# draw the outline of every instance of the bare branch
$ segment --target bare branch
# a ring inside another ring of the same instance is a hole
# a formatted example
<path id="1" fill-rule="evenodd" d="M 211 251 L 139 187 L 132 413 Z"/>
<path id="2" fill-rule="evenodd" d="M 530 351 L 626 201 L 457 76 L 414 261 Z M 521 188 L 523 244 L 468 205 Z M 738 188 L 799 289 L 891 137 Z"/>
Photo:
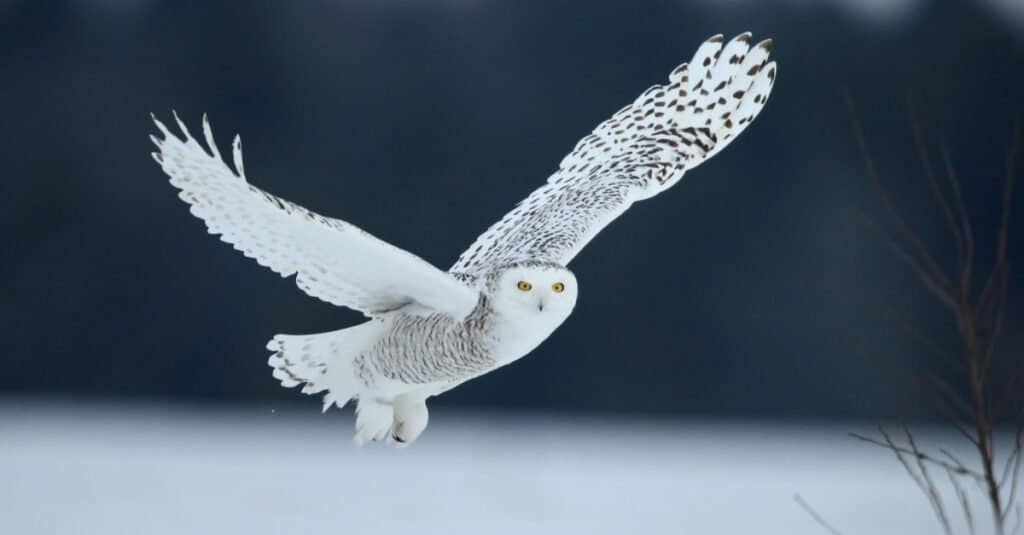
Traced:
<path id="1" fill-rule="evenodd" d="M 951 463 L 933 457 L 923 452 L 917 452 L 897 445 L 888 440 L 882 441 L 875 439 L 856 433 L 850 432 L 847 436 L 878 446 L 891 450 L 895 453 L 909 455 L 918 458 L 923 461 L 928 462 L 957 474 L 971 477 L 980 481 L 984 481 L 984 476 L 978 472 L 970 469 L 965 466 Z"/>
<path id="2" fill-rule="evenodd" d="M 1014 369 L 1010 374 L 1001 394 L 999 400 L 999 404 L 1004 406 L 1008 405 L 1012 407 L 1011 402 L 1012 402 L 1011 395 L 1019 390 L 1018 384 L 1024 375 L 1024 355 L 1018 359 Z M 1024 405 L 1020 409 L 1024 412 Z M 1010 412 L 1014 412 L 1012 408 Z"/>
<path id="3" fill-rule="evenodd" d="M 904 423 L 902 426 L 907 439 L 916 460 L 921 477 L 926 484 L 923 489 L 930 501 L 935 512 L 948 535 L 952 535 L 952 530 L 943 502 L 936 486 L 930 475 L 926 464 L 923 458 L 924 454 L 919 449 L 912 433 Z"/>
<path id="4" fill-rule="evenodd" d="M 879 233 L 886 241 L 895 254 L 910 267 L 926 287 L 939 301 L 952 310 L 956 310 L 956 304 L 948 282 L 944 283 L 936 279 L 927 267 L 921 263 L 917 257 L 907 251 L 886 231 L 866 214 L 862 213 L 860 215 L 863 224 Z M 940 271 L 940 275 L 945 276 Z"/>
<path id="5" fill-rule="evenodd" d="M 966 492 L 957 476 L 969 476 L 978 484 L 992 510 L 997 535 L 1003 535 L 1010 512 L 1016 511 L 1019 519 L 1021 505 L 1016 503 L 1021 466 L 1024 462 L 1024 449 L 1021 445 L 1024 422 L 1018 422 L 1014 446 L 997 471 L 994 432 L 995 411 L 990 369 L 998 339 L 1004 324 L 1008 299 L 1009 267 L 1007 252 L 1013 192 L 1021 143 L 1021 124 L 1015 124 L 1012 140 L 1005 149 L 1001 210 L 993 263 L 977 295 L 973 292 L 975 273 L 975 245 L 971 218 L 950 152 L 942 142 L 941 155 L 946 184 L 942 184 L 937 177 L 912 92 L 907 92 L 908 115 L 915 151 L 932 196 L 950 233 L 956 249 L 956 270 L 952 277 L 937 260 L 941 251 L 927 248 L 917 232 L 899 213 L 877 170 L 868 150 L 852 98 L 846 93 L 845 98 L 854 135 L 879 202 L 894 222 L 892 234 L 863 215 L 869 226 L 881 234 L 900 260 L 908 265 L 924 286 L 952 315 L 960 334 L 964 380 L 970 395 L 964 396 L 935 375 L 914 382 L 930 386 L 939 401 L 939 410 L 952 412 L 948 418 L 977 451 L 980 467 L 973 470 L 944 448 L 939 451 L 952 462 L 931 456 L 921 451 L 912 432 L 903 425 L 908 447 L 900 446 L 881 425 L 877 428 L 884 441 L 851 433 L 852 437 L 889 449 L 927 498 L 947 534 L 951 532 L 948 515 L 929 468 L 937 466 L 945 470 L 965 515 L 971 534 L 976 530 L 975 517 Z M 890 318 L 900 329 L 936 353 L 944 353 L 934 339 L 916 327 L 914 322 Z M 1024 374 L 1020 369 L 1013 373 L 1000 400 L 1005 402 Z M 970 426 L 962 423 L 958 413 L 963 413 Z"/>
<path id="6" fill-rule="evenodd" d="M 928 374 L 927 378 L 932 388 L 941 394 L 945 394 L 945 399 L 938 395 L 939 399 L 952 407 L 961 411 L 965 417 L 971 417 L 971 409 L 961 398 L 959 394 L 947 383 L 939 377 L 934 374 Z M 959 418 L 949 417 L 948 418 L 972 444 L 977 444 L 977 439 L 973 436 L 964 428 L 965 424 Z"/>
<path id="7" fill-rule="evenodd" d="M 999 274 L 996 278 L 998 281 L 994 287 L 992 303 L 993 309 L 990 329 L 981 341 L 983 347 L 981 355 L 983 373 L 987 373 L 991 362 L 996 343 L 1004 322 L 1008 293 L 1008 266 L 1004 265 Z"/>
<path id="8" fill-rule="evenodd" d="M 1019 454 L 1019 445 L 1015 444 L 1010 453 L 1004 462 L 1004 465 L 998 480 L 998 484 L 1000 488 L 1003 488 L 1011 475 L 1015 460 Z"/>
<path id="9" fill-rule="evenodd" d="M 884 443 L 876 443 L 885 447 L 894 453 L 899 461 L 906 471 L 922 491 L 924 491 L 924 483 L 903 457 L 904 454 L 915 455 L 913 451 L 898 447 L 883 427 L 879 424 L 878 429 L 885 439 Z"/>
<path id="10" fill-rule="evenodd" d="M 930 279 L 934 279 L 937 286 L 945 292 L 950 288 L 950 279 L 937 263 L 920 238 L 910 225 L 905 221 L 893 204 L 881 178 L 877 171 L 867 146 L 853 99 L 847 91 L 844 96 L 854 135 L 877 195 L 889 215 L 894 219 L 901 235 L 911 243 L 916 252 L 916 258 L 922 266 L 924 272 L 928 273 Z"/>
<path id="11" fill-rule="evenodd" d="M 1018 487 L 1022 455 L 1024 455 L 1024 447 L 1021 446 L 1024 441 L 1024 425 L 1018 423 L 1015 433 L 1014 446 L 1011 453 L 1008 457 L 1004 469 L 1004 473 L 1000 480 L 1000 487 L 1008 483 L 1010 488 L 1009 495 L 1006 502 L 1005 509 L 1002 513 L 1004 521 L 1007 517 L 1011 508 L 1016 503 L 1016 495 Z M 1008 477 L 1006 471 L 1013 463 L 1012 474 Z"/>
<path id="12" fill-rule="evenodd" d="M 952 461 L 955 465 L 963 470 L 970 471 L 962 461 L 947 450 L 943 448 L 940 448 L 940 453 L 941 453 Z M 962 472 L 957 472 L 958 475 L 962 474 Z"/>
<path id="13" fill-rule="evenodd" d="M 908 119 L 911 129 L 914 144 L 918 159 L 924 173 L 933 196 L 941 210 L 947 226 L 954 238 L 957 254 L 958 264 L 962 267 L 966 264 L 965 239 L 961 230 L 954 217 L 952 209 L 943 192 L 932 166 L 931 161 L 922 131 L 920 118 L 916 112 L 915 99 L 912 90 L 907 89 L 906 96 Z"/>
<path id="14" fill-rule="evenodd" d="M 974 247 L 973 232 L 970 219 L 951 156 L 944 142 L 941 147 L 941 152 L 948 182 L 952 191 L 955 204 L 963 242 L 963 246 L 961 266 L 961 276 L 960 287 L 962 291 L 961 296 L 963 301 L 967 302 L 971 293 Z"/>
<path id="15" fill-rule="evenodd" d="M 819 514 L 798 494 L 794 494 L 794 501 L 815 521 L 832 535 L 842 535 L 842 533 L 832 526 Z"/>
<path id="16" fill-rule="evenodd" d="M 902 330 L 928 348 L 938 356 L 943 357 L 943 360 L 949 362 L 957 362 L 957 360 L 939 343 L 933 338 L 926 334 L 922 329 L 915 325 L 904 315 L 900 313 L 892 307 L 883 305 L 882 308 L 883 314 L 888 318 L 892 319 Z"/>
<path id="17" fill-rule="evenodd" d="M 965 515 L 965 521 L 971 535 L 976 535 L 976 528 L 972 510 L 971 509 L 968 496 L 960 484 L 956 476 L 952 471 L 946 470 L 946 473 Z"/>
<path id="18" fill-rule="evenodd" d="M 1015 126 L 1012 139 L 1006 150 L 1004 169 L 1005 173 L 1004 182 L 1002 214 L 997 247 L 997 260 L 999 264 L 1006 266 L 1006 254 L 1011 215 L 1012 200 L 1018 154 L 1021 143 L 1021 128 L 1019 124 Z"/>
<path id="19" fill-rule="evenodd" d="M 1006 253 L 1012 202 L 1011 202 L 1016 172 L 1017 159 L 1021 142 L 1021 128 L 1018 123 L 1014 129 L 1011 141 L 1005 150 L 1004 167 L 1004 186 L 1002 194 L 1002 205 L 1001 220 L 998 232 L 996 250 L 996 258 L 994 266 L 985 285 L 980 298 L 979 307 L 982 307 L 988 298 L 997 273 L 1006 268 Z"/>
<path id="20" fill-rule="evenodd" d="M 963 421 L 963 417 L 973 417 L 972 409 L 961 400 L 959 394 L 943 380 L 933 375 L 922 378 L 906 370 L 900 368 L 889 361 L 875 356 L 867 352 L 854 341 L 847 344 L 851 351 L 858 354 L 866 361 L 877 366 L 887 372 L 904 380 L 926 394 L 933 396 L 936 402 L 936 406 L 944 418 L 959 431 L 964 438 L 976 446 L 979 440 L 972 435 L 967 423 Z"/>

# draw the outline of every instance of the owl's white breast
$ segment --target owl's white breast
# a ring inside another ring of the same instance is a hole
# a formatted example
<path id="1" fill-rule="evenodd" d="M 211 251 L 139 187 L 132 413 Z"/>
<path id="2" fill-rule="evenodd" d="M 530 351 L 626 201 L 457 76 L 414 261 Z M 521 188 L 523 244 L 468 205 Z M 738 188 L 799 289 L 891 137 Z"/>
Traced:
<path id="1" fill-rule="evenodd" d="M 502 365 L 507 364 L 524 356 L 532 351 L 552 334 L 569 316 L 571 310 L 557 310 L 553 309 L 542 311 L 532 310 L 495 311 L 492 319 L 494 332 L 495 346 L 492 351 L 492 356 Z"/>

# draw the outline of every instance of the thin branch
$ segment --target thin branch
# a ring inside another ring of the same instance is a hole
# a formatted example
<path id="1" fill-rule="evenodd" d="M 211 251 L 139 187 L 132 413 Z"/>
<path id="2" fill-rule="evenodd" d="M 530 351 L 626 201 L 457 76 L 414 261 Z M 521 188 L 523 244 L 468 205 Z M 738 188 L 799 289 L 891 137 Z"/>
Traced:
<path id="1" fill-rule="evenodd" d="M 985 478 L 985 486 L 996 525 L 996 535 L 1004 535 L 1001 497 L 994 471 L 994 456 L 993 431 L 991 419 L 991 410 L 988 406 L 991 397 L 988 393 L 986 378 L 984 356 L 977 344 L 977 336 L 974 323 L 975 318 L 968 314 L 964 317 L 967 321 L 963 325 L 963 336 L 965 343 L 965 354 L 970 367 L 969 376 L 969 385 L 974 413 L 974 424 L 978 441 L 977 448 L 981 461 L 982 472 Z"/>
<path id="2" fill-rule="evenodd" d="M 1021 381 L 1022 376 L 1024 376 L 1024 356 L 1017 359 L 1015 369 L 1011 372 L 1002 392 L 999 399 L 999 404 L 1002 406 L 1010 405 L 1012 400 L 1010 399 L 1012 394 L 1019 391 L 1017 384 Z M 1014 412 L 1012 408 L 1010 412 Z"/>
<path id="3" fill-rule="evenodd" d="M 812 519 L 832 535 L 842 535 L 842 533 L 831 525 L 819 514 L 798 494 L 794 494 L 793 499 Z"/>
<path id="4" fill-rule="evenodd" d="M 946 224 L 954 238 L 957 254 L 958 262 L 962 267 L 966 258 L 965 249 L 965 240 L 961 230 L 954 217 L 952 209 L 943 192 L 932 166 L 931 161 L 922 131 L 920 118 L 916 112 L 915 99 L 912 90 L 908 89 L 906 93 L 906 99 L 909 122 L 916 152 L 930 189 L 943 214 Z"/>
<path id="5" fill-rule="evenodd" d="M 982 306 L 988 297 L 991 287 L 997 272 L 1006 267 L 1006 253 L 1012 202 L 1011 202 L 1016 172 L 1017 159 L 1021 142 L 1021 128 L 1018 123 L 1014 128 L 1011 140 L 1005 151 L 1004 166 L 1004 186 L 1002 194 L 1002 204 L 1001 220 L 998 232 L 996 250 L 996 258 L 994 267 L 987 280 L 980 298 L 979 306 Z"/>
<path id="6" fill-rule="evenodd" d="M 987 406 L 992 396 L 988 395 L 984 357 L 977 345 L 977 341 L 972 318 L 968 316 L 969 322 L 965 324 L 963 334 L 967 358 L 970 368 L 969 378 L 972 403 L 974 410 L 974 422 L 978 441 L 977 449 L 980 457 L 987 493 L 996 525 L 996 535 L 1003 535 L 1004 531 L 1000 490 L 995 477 L 993 431 L 991 417 L 991 409 Z"/>
<path id="7" fill-rule="evenodd" d="M 1024 456 L 1024 424 L 1022 420 L 1024 417 L 1024 404 L 1021 404 L 1020 408 L 1012 412 L 1012 416 L 1014 425 L 1013 436 L 1013 446 L 1010 451 L 1003 466 L 1002 474 L 999 478 L 999 486 L 1001 487 L 1006 484 L 1010 474 L 1012 463 L 1020 461 L 1019 457 Z"/>
<path id="8" fill-rule="evenodd" d="M 958 409 L 963 412 L 963 416 L 971 417 L 971 410 L 959 396 L 957 392 L 944 381 L 933 374 L 929 374 L 930 384 L 938 392 L 936 396 L 938 400 L 954 409 Z M 971 434 L 967 424 L 954 414 L 947 414 L 946 418 L 961 434 L 967 440 L 971 443 L 976 446 L 978 442 L 977 438 Z M 945 394 L 945 399 L 940 395 Z M 938 406 L 942 411 L 942 405 Z"/>
<path id="9" fill-rule="evenodd" d="M 998 337 L 1004 324 L 1006 307 L 1008 295 L 1008 266 L 1004 265 L 998 278 L 997 289 L 994 293 L 993 305 L 994 309 L 990 329 L 981 341 L 983 345 L 982 352 L 982 371 L 987 374 L 992 358 Z"/>
<path id="10" fill-rule="evenodd" d="M 939 288 L 948 289 L 950 285 L 950 280 L 948 276 L 939 266 L 920 238 L 910 225 L 904 220 L 893 204 L 889 195 L 878 173 L 866 144 L 854 102 L 847 91 L 844 96 L 854 135 L 877 195 L 888 213 L 896 222 L 900 232 L 913 246 L 924 269 L 935 282 Z"/>
<path id="11" fill-rule="evenodd" d="M 945 382 L 934 375 L 924 378 L 915 375 L 896 366 L 890 361 L 876 357 L 866 351 L 858 343 L 848 342 L 848 346 L 851 351 L 859 355 L 866 361 L 877 366 L 887 372 L 902 379 L 915 386 L 924 393 L 933 396 L 936 402 L 936 406 L 943 417 L 960 432 L 963 437 L 974 445 L 978 444 L 977 438 L 972 435 L 967 425 L 956 412 L 960 411 L 964 417 L 972 417 L 972 410 L 960 398 L 956 391 Z"/>
<path id="12" fill-rule="evenodd" d="M 903 457 L 904 454 L 914 455 L 914 452 L 897 446 L 889 435 L 880 424 L 878 429 L 885 439 L 885 443 L 875 443 L 885 447 L 894 453 L 899 461 L 918 487 L 924 490 L 924 483 Z"/>
<path id="13" fill-rule="evenodd" d="M 949 150 L 943 141 L 941 148 L 941 152 L 948 182 L 952 191 L 957 212 L 957 216 L 961 229 L 963 244 L 960 287 L 962 291 L 962 299 L 967 302 L 972 284 L 972 278 L 974 246 L 973 232 L 969 215 Z"/>
<path id="14" fill-rule="evenodd" d="M 915 325 L 907 317 L 900 313 L 892 307 L 883 305 L 882 310 L 883 314 L 888 318 L 893 320 L 903 331 L 930 349 L 933 353 L 947 361 L 957 362 L 946 349 L 933 338 L 929 336 L 919 327 Z"/>
<path id="15" fill-rule="evenodd" d="M 977 295 L 973 295 L 975 246 L 971 219 L 951 155 L 944 142 L 940 145 L 945 184 L 941 184 L 935 170 L 912 93 L 907 92 L 908 115 L 915 151 L 934 201 L 939 209 L 956 246 L 956 270 L 951 276 L 937 260 L 939 251 L 926 247 L 919 234 L 898 211 L 876 168 L 867 146 L 853 100 L 848 93 L 844 95 L 854 135 L 876 194 L 887 215 L 895 222 L 890 233 L 867 217 L 862 218 L 884 238 L 900 260 L 909 266 L 923 285 L 952 315 L 960 334 L 969 396 L 964 396 L 936 376 L 918 382 L 927 382 L 936 393 L 940 409 L 953 411 L 951 420 L 964 437 L 971 442 L 980 458 L 980 468 L 974 471 L 945 449 L 939 449 L 952 463 L 921 452 L 913 433 L 903 424 L 908 447 L 900 447 L 884 427 L 877 427 L 884 441 L 852 433 L 852 437 L 889 449 L 927 498 L 947 534 L 952 532 L 944 503 L 930 472 L 930 467 L 942 467 L 953 486 L 972 534 L 976 531 L 975 517 L 966 492 L 957 476 L 970 476 L 987 496 L 994 517 L 996 534 L 1003 535 L 1010 512 L 1016 511 L 1020 522 L 1021 505 L 1016 503 L 1021 466 L 1024 462 L 1024 449 L 1021 445 L 1024 422 L 1018 422 L 1014 446 L 997 472 L 993 420 L 993 396 L 990 372 L 996 345 L 1004 324 L 1008 299 L 1009 265 L 1007 258 L 1013 192 L 1021 143 L 1020 123 L 1015 124 L 1012 140 L 1005 149 L 1001 216 L 997 232 L 994 261 Z M 897 319 L 897 326 L 933 351 L 942 347 L 909 322 Z M 1002 398 L 1003 403 L 1017 383 L 1019 369 L 1011 377 Z M 955 413 L 966 408 L 970 429 L 961 424 Z"/>
<path id="16" fill-rule="evenodd" d="M 1005 173 L 1003 196 L 1002 216 L 999 231 L 997 250 L 997 260 L 1002 265 L 1006 266 L 1006 254 L 1011 214 L 1013 190 L 1016 173 L 1017 160 L 1021 143 L 1021 128 L 1019 124 L 1015 126 L 1012 139 L 1006 150 L 1004 169 Z"/>
<path id="17" fill-rule="evenodd" d="M 950 463 L 933 457 L 923 452 L 917 452 L 897 445 L 888 441 L 881 441 L 856 433 L 850 432 L 848 436 L 892 451 L 895 453 L 909 455 L 951 471 L 957 474 L 971 477 L 980 481 L 984 481 L 984 476 L 980 473 L 970 469 L 965 466 Z"/>
<path id="18" fill-rule="evenodd" d="M 941 453 L 952 461 L 957 467 L 963 469 L 961 470 L 970 471 L 962 461 L 947 450 L 943 448 L 940 448 L 940 453 Z M 962 474 L 962 472 L 958 472 L 958 474 Z"/>
<path id="19" fill-rule="evenodd" d="M 978 317 L 986 317 L 994 315 L 1000 288 L 998 285 L 1005 279 L 1004 275 L 1009 266 L 1006 264 L 1000 264 L 997 258 L 992 269 L 988 274 L 981 293 L 974 308 Z"/>
<path id="20" fill-rule="evenodd" d="M 943 283 L 932 275 L 927 267 L 920 262 L 918 258 L 906 250 L 887 232 L 875 221 L 862 212 L 860 216 L 863 223 L 869 228 L 876 231 L 880 236 L 884 238 L 895 254 L 911 268 L 929 291 L 941 302 L 952 310 L 956 309 L 955 300 L 948 286 L 948 282 Z M 945 274 L 940 274 L 945 279 Z"/>
<path id="21" fill-rule="evenodd" d="M 1011 461 L 1013 465 L 1012 474 L 1008 480 L 1005 472 L 1001 479 L 1000 484 L 1001 486 L 1009 482 L 1010 492 L 1002 515 L 1005 521 L 1010 511 L 1010 508 L 1015 504 L 1020 472 L 1022 454 L 1022 435 L 1024 435 L 1024 426 L 1018 423 L 1015 434 L 1015 442 L 1013 450 L 1007 460 L 1006 468 L 1009 468 Z"/>
<path id="22" fill-rule="evenodd" d="M 927 484 L 924 490 L 930 501 L 936 514 L 939 518 L 942 525 L 948 535 L 952 535 L 952 531 L 948 516 L 937 488 L 931 477 L 926 464 L 923 458 L 923 454 L 918 447 L 912 433 L 904 423 L 902 427 L 916 459 L 922 480 Z"/>
<path id="23" fill-rule="evenodd" d="M 971 535 L 976 535 L 976 528 L 972 510 L 971 509 L 968 496 L 960 484 L 956 476 L 952 471 L 946 470 L 946 473 L 965 515 L 965 521 Z"/>

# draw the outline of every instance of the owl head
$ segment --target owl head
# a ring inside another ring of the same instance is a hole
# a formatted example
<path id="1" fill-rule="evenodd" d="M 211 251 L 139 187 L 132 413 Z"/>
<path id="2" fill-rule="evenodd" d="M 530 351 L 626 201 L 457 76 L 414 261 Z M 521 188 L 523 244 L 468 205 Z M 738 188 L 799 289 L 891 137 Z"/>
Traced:
<path id="1" fill-rule="evenodd" d="M 525 262 L 506 266 L 495 271 L 490 278 L 489 287 L 492 305 L 497 312 L 513 314 L 520 317 L 530 317 L 543 318 L 559 324 L 567 318 L 575 306 L 578 294 L 577 280 L 569 269 L 553 263 Z"/>

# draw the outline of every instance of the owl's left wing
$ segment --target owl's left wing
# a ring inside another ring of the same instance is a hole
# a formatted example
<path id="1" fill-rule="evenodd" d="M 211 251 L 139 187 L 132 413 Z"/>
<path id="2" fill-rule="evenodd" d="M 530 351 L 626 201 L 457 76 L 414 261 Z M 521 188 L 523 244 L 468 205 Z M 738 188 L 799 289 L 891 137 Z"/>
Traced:
<path id="1" fill-rule="evenodd" d="M 183 138 L 175 134 L 154 117 L 155 124 L 164 137 L 151 136 L 158 149 L 153 155 L 174 186 L 181 190 L 179 197 L 191 205 L 190 212 L 205 222 L 209 231 L 259 263 L 286 277 L 295 275 L 297 285 L 308 294 L 333 304 L 352 308 L 372 317 L 414 304 L 461 319 L 476 306 L 480 294 L 456 277 L 437 268 L 415 255 L 381 240 L 345 221 L 326 217 L 255 187 L 246 180 L 242 163 L 240 139 L 236 136 L 233 146 L 234 171 L 221 157 L 205 115 L 203 121 L 204 147 L 174 115 Z"/>
<path id="2" fill-rule="evenodd" d="M 481 273 L 494 266 L 529 260 L 541 260 L 566 265 L 599 231 L 637 201 L 654 196 L 675 184 L 687 170 L 694 168 L 725 147 L 752 122 L 766 102 L 775 79 L 776 64 L 767 60 L 773 44 L 769 39 L 751 47 L 751 33 L 743 33 L 726 43 L 720 34 L 702 43 L 689 63 L 682 64 L 671 73 L 667 85 L 655 85 L 603 123 L 577 144 L 544 186 L 534 191 L 475 241 L 459 258 L 450 272 Z"/>

